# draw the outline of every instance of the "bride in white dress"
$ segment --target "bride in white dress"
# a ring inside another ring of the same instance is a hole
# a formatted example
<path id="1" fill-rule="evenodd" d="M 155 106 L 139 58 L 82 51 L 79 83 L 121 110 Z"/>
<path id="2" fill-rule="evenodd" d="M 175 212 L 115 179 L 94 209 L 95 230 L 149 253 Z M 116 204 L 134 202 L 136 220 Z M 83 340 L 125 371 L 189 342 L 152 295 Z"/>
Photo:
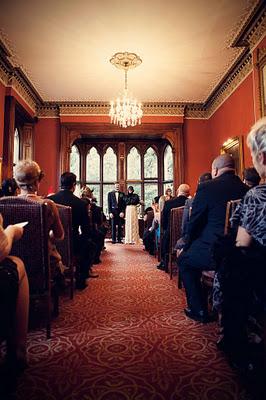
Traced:
<path id="1" fill-rule="evenodd" d="M 124 199 L 126 206 L 125 221 L 125 244 L 140 244 L 139 230 L 138 219 L 137 207 L 140 203 L 140 200 L 138 195 L 134 193 L 134 189 L 133 186 L 129 186 L 128 189 L 128 193 L 129 194 L 125 195 Z"/>

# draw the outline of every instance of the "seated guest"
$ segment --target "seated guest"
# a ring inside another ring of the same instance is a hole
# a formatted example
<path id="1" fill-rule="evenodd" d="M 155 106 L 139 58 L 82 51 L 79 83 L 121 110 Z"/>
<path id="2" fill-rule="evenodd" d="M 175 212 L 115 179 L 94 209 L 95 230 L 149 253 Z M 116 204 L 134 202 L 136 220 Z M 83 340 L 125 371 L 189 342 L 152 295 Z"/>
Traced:
<path id="1" fill-rule="evenodd" d="M 162 212 L 166 201 L 173 199 L 172 190 L 169 186 L 167 189 L 166 187 L 165 194 L 161 196 L 160 195 L 159 202 L 159 208 L 160 212 Z"/>
<path id="2" fill-rule="evenodd" d="M 182 234 L 181 238 L 177 241 L 175 248 L 177 252 L 177 257 L 179 256 L 186 242 L 188 233 L 188 225 L 190 217 L 193 201 L 195 196 L 187 199 L 185 204 L 184 209 L 182 220 L 182 229 L 181 227 Z M 212 179 L 211 173 L 208 172 L 203 174 L 199 177 L 198 184 L 198 186 L 203 183 L 207 181 Z"/>
<path id="3" fill-rule="evenodd" d="M 40 186 L 40 183 L 44 175 L 39 166 L 36 162 L 29 160 L 21 160 L 16 165 L 14 172 L 14 176 L 21 192 L 19 196 L 35 202 L 46 203 L 49 211 L 48 222 L 48 229 L 50 233 L 49 235 L 48 248 L 50 259 L 51 276 L 59 288 L 60 287 L 64 286 L 64 267 L 62 263 L 62 259 L 56 248 L 55 241 L 58 240 L 63 240 L 64 236 L 64 232 L 57 207 L 53 201 L 49 199 L 44 199 L 37 194 Z"/>
<path id="4" fill-rule="evenodd" d="M 19 193 L 19 188 L 17 184 L 15 179 L 13 178 L 8 178 L 10 179 L 5 179 L 2 183 L 2 196 L 17 196 Z"/>
<path id="5" fill-rule="evenodd" d="M 1 367 L 0 390 L 13 390 L 14 388 L 16 377 L 23 371 L 27 364 L 26 357 L 26 342 L 28 326 L 29 294 L 29 290 L 28 281 L 23 262 L 18 258 L 13 256 L 9 256 L 13 241 L 20 239 L 23 233 L 23 228 L 14 225 L 10 225 L 3 229 L 2 222 L 2 217 L 0 213 L 0 313 L 1 317 L 0 334 L 0 339 L 7 339 L 7 351 L 5 363 Z"/>
<path id="6" fill-rule="evenodd" d="M 90 270 L 95 257 L 96 251 L 96 246 L 91 239 L 91 235 L 90 226 L 87 208 L 85 202 L 78 198 L 74 193 L 76 186 L 76 175 L 70 172 L 64 172 L 61 176 L 61 190 L 53 195 L 49 196 L 49 199 L 53 200 L 54 202 L 63 205 L 72 207 L 72 217 L 73 239 L 73 248 L 75 256 L 79 259 L 79 272 L 77 270 L 76 287 L 81 290 L 87 287 L 86 279 L 90 277 L 99 277 Z"/>
<path id="7" fill-rule="evenodd" d="M 243 182 L 250 188 L 259 185 L 261 178 L 257 171 L 254 167 L 249 167 L 251 168 L 245 168 L 243 172 Z"/>
<path id="8" fill-rule="evenodd" d="M 233 158 L 229 154 L 224 154 L 217 157 L 212 164 L 212 180 L 206 182 L 199 186 L 195 197 L 193 203 L 192 211 L 188 227 L 188 239 L 185 247 L 178 259 L 178 264 L 181 276 L 182 282 L 185 288 L 188 308 L 184 310 L 186 315 L 190 318 L 203 323 L 208 322 L 207 304 L 205 302 L 201 285 L 201 274 L 203 270 L 214 270 L 212 255 L 212 246 L 219 236 L 223 236 L 227 201 L 242 198 L 246 192 L 248 188 L 235 173 L 235 166 Z"/>
<path id="9" fill-rule="evenodd" d="M 162 212 L 161 219 L 161 229 L 163 229 L 163 235 L 161 247 L 161 256 L 162 260 L 157 268 L 166 272 L 168 272 L 168 258 L 170 235 L 170 217 L 171 209 L 180 207 L 184 206 L 186 201 L 188 198 L 190 193 L 190 189 L 189 185 L 185 184 L 181 184 L 177 190 L 177 197 L 166 201 Z"/>
<path id="10" fill-rule="evenodd" d="M 97 206 L 97 201 L 95 197 L 93 197 L 93 191 L 88 186 L 84 186 L 81 191 L 81 200 L 85 202 L 87 209 L 89 217 L 90 225 L 90 235 L 92 239 L 96 246 L 96 254 L 94 259 L 93 264 L 97 264 L 101 263 L 100 256 L 102 248 L 103 250 L 104 245 L 105 233 L 100 229 L 99 229 L 102 224 L 102 208 Z"/>
<path id="11" fill-rule="evenodd" d="M 256 305 L 255 311 L 265 312 L 266 308 L 266 271 L 265 267 L 266 251 L 266 183 L 254 187 L 249 190 L 243 199 L 241 209 L 239 215 L 239 225 L 236 240 L 236 247 L 233 246 L 229 256 L 224 258 L 222 268 L 218 273 L 223 297 L 221 304 L 222 310 L 223 341 L 219 341 L 219 346 L 224 348 L 238 366 L 244 367 L 248 367 L 249 361 L 247 327 L 248 318 L 254 304 Z M 266 175 L 266 117 L 256 123 L 252 128 L 247 138 L 247 144 L 250 149 L 254 165 L 263 181 L 265 181 Z"/>
<path id="12" fill-rule="evenodd" d="M 144 220 L 146 215 L 148 215 L 148 211 L 153 211 L 150 215 L 150 221 L 147 221 L 147 226 L 144 231 L 143 236 L 143 243 L 146 251 L 148 251 L 150 255 L 155 255 L 156 235 L 158 234 L 159 228 L 160 213 L 159 208 L 159 196 L 156 196 L 153 201 L 152 206 L 153 207 L 148 207 L 145 211 Z"/>

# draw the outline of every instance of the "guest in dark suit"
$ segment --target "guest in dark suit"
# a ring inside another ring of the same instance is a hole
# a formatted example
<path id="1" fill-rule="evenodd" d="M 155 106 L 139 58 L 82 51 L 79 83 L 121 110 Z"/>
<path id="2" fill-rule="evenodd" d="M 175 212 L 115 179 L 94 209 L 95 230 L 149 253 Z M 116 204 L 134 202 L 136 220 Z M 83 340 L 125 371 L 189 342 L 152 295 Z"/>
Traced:
<path id="1" fill-rule="evenodd" d="M 86 204 L 74 194 L 76 183 L 76 175 L 70 172 L 66 172 L 61 175 L 61 190 L 53 195 L 49 196 L 49 199 L 53 200 L 55 203 L 72 207 L 73 246 L 74 254 L 79 258 L 79 269 L 76 284 L 77 289 L 83 289 L 87 286 L 86 279 L 90 277 L 95 277 L 99 276 L 91 271 L 91 267 L 95 257 L 97 249 L 95 244 L 91 239 L 91 234 L 87 209 Z M 79 233 L 79 229 L 81 230 L 81 234 Z"/>
<path id="2" fill-rule="evenodd" d="M 112 232 L 112 242 L 113 244 L 117 242 L 122 244 L 122 227 L 124 223 L 124 219 L 126 204 L 125 206 L 124 198 L 125 194 L 119 190 L 120 188 L 120 183 L 115 183 L 114 190 L 108 193 L 108 211 L 111 222 Z"/>
<path id="3" fill-rule="evenodd" d="M 188 226 L 192 207 L 194 198 L 195 198 L 195 194 L 194 196 L 187 199 L 184 208 L 182 219 L 182 225 L 181 230 L 182 234 L 181 238 L 178 239 L 176 244 L 175 249 L 177 252 L 177 258 L 185 246 L 188 232 Z M 198 185 L 200 185 L 205 182 L 212 179 L 211 173 L 208 172 L 203 174 L 199 177 Z"/>
<path id="4" fill-rule="evenodd" d="M 202 296 L 201 279 L 201 274 L 203 270 L 213 270 L 214 268 L 212 257 L 212 246 L 215 241 L 223 235 L 224 230 L 226 207 L 228 201 L 242 198 L 247 191 L 247 187 L 235 173 L 235 167 L 233 158 L 229 154 L 224 154 L 217 157 L 212 164 L 212 180 L 200 185 L 193 202 L 192 212 L 188 227 L 188 238 L 186 246 L 178 259 L 178 265 L 180 269 L 181 276 L 186 292 L 188 308 L 184 310 L 186 315 L 190 318 L 200 322 L 208 322 L 207 307 Z"/>
<path id="5" fill-rule="evenodd" d="M 190 191 L 189 185 L 185 184 L 181 184 L 178 188 L 177 193 L 177 197 L 170 200 L 166 201 L 162 212 L 161 222 L 161 226 L 163 230 L 163 235 L 161 247 L 161 256 L 162 260 L 157 268 L 166 272 L 168 272 L 168 265 L 170 232 L 170 217 L 171 209 L 180 207 L 184 206 L 186 201 L 188 198 Z"/>

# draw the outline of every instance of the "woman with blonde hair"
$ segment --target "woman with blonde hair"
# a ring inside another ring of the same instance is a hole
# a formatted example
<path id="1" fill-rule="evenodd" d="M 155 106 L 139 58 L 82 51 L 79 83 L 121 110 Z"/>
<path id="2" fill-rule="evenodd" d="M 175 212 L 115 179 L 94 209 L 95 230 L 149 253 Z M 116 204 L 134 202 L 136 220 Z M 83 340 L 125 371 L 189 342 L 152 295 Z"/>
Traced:
<path id="1" fill-rule="evenodd" d="M 160 195 L 159 202 L 159 210 L 161 213 L 164 207 L 165 203 L 165 202 L 173 198 L 172 193 L 172 189 L 169 187 L 167 187 L 165 191 L 165 194 L 161 196 Z"/>
<path id="2" fill-rule="evenodd" d="M 52 200 L 43 198 L 37 194 L 39 189 L 41 180 L 44 176 L 43 172 L 40 167 L 35 161 L 27 160 L 20 160 L 17 164 L 14 171 L 14 176 L 21 192 L 19 196 L 40 203 L 46 203 L 49 211 L 48 220 L 49 237 L 48 248 L 50 258 L 51 278 L 56 282 L 59 287 L 64 285 L 64 279 L 63 275 L 64 267 L 62 263 L 61 257 L 56 248 L 55 243 L 56 240 L 63 240 L 64 236 L 64 232 L 63 228 L 56 205 Z"/>

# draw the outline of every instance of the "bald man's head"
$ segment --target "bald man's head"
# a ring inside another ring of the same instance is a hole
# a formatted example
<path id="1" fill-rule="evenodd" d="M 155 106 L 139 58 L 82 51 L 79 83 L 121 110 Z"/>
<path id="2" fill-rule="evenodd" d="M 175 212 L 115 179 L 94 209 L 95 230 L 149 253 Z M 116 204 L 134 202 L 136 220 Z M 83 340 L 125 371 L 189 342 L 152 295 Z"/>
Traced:
<path id="1" fill-rule="evenodd" d="M 218 177 L 219 176 L 223 173 L 227 171 L 231 171 L 235 170 L 235 162 L 232 156 L 228 154 L 223 154 L 215 158 L 212 164 L 212 178 Z"/>
<path id="2" fill-rule="evenodd" d="M 177 196 L 183 195 L 187 197 L 190 195 L 190 186 L 187 184 L 182 184 L 178 187 L 177 192 Z"/>

